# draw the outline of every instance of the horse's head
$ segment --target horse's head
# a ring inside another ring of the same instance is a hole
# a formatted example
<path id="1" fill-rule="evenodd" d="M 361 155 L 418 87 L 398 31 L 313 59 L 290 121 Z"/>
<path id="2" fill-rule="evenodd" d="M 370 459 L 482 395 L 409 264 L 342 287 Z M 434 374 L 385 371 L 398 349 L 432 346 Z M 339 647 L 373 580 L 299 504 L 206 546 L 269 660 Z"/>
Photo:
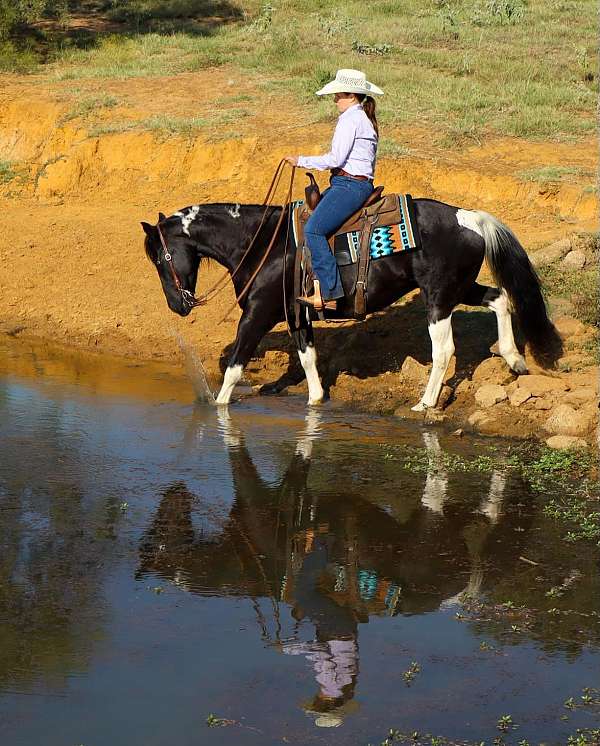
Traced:
<path id="1" fill-rule="evenodd" d="M 158 225 L 141 222 L 145 235 L 145 253 L 156 267 L 169 308 L 174 312 L 182 316 L 187 316 L 198 303 L 194 296 L 200 259 L 197 241 L 192 239 L 185 221 L 178 216 L 167 218 L 160 212 Z"/>

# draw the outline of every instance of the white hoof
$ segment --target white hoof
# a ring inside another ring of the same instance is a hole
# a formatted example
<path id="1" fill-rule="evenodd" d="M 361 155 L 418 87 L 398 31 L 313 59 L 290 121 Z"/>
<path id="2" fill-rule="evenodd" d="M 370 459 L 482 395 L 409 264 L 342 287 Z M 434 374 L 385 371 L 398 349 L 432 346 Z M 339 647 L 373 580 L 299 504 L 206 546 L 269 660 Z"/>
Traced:
<path id="1" fill-rule="evenodd" d="M 411 408 L 411 410 L 417 412 L 421 412 L 425 411 L 429 408 L 427 404 L 423 401 L 421 399 L 421 401 Z"/>
<path id="2" fill-rule="evenodd" d="M 323 402 L 323 398 L 317 398 L 313 399 L 309 398 L 307 404 L 309 406 L 318 406 L 322 404 Z"/>
<path id="3" fill-rule="evenodd" d="M 526 374 L 528 369 L 524 358 L 520 354 L 516 354 L 505 359 L 511 369 L 513 371 L 518 374 Z"/>

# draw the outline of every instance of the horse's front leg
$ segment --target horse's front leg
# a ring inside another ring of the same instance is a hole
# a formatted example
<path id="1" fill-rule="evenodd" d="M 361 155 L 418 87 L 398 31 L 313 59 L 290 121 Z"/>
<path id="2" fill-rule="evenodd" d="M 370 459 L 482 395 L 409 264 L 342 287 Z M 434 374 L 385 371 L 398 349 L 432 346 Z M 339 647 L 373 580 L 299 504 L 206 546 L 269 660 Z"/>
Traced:
<path id="1" fill-rule="evenodd" d="M 244 366 L 248 363 L 258 344 L 267 332 L 273 327 L 277 320 L 266 314 L 262 319 L 260 313 L 248 313 L 247 305 L 238 326 L 234 348 L 225 371 L 223 383 L 216 400 L 217 405 L 227 405 L 230 401 L 234 388 L 241 378 Z"/>
<path id="2" fill-rule="evenodd" d="M 298 351 L 299 358 L 305 373 L 307 381 L 309 394 L 308 401 L 309 406 L 315 405 L 322 402 L 324 395 L 316 364 L 317 360 L 316 351 L 314 345 L 314 337 L 312 324 L 308 321 L 307 326 L 294 331 L 292 335 Z"/>
<path id="3" fill-rule="evenodd" d="M 442 386 L 445 373 L 455 349 L 453 338 L 451 320 L 451 310 L 445 318 L 439 318 L 439 313 L 433 313 L 428 308 L 428 328 L 432 345 L 432 354 L 433 364 L 429 379 L 423 396 L 419 403 L 413 407 L 413 411 L 422 411 L 436 406 Z"/>

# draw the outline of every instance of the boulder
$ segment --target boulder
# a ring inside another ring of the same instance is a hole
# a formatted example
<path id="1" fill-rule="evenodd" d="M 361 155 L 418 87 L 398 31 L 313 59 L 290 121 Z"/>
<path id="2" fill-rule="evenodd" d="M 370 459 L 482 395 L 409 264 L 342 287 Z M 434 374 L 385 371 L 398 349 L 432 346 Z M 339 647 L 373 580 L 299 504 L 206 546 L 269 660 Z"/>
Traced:
<path id="1" fill-rule="evenodd" d="M 549 411 L 555 406 L 555 402 L 549 399 L 545 398 L 536 398 L 534 404 L 535 409 L 543 411 Z"/>
<path id="2" fill-rule="evenodd" d="M 527 401 L 532 398 L 531 393 L 526 389 L 516 388 L 511 394 L 509 398 L 510 404 L 515 407 L 520 406 Z"/>
<path id="3" fill-rule="evenodd" d="M 458 385 L 455 390 L 456 396 L 464 395 L 468 395 L 474 392 L 477 388 L 477 384 L 467 379 L 463 379 Z"/>
<path id="4" fill-rule="evenodd" d="M 586 441 L 580 437 L 563 435 L 554 435 L 546 440 L 546 444 L 553 449 L 564 449 L 583 448 L 587 447 Z"/>
<path id="5" fill-rule="evenodd" d="M 585 253 L 578 250 L 574 250 L 567 253 L 562 260 L 562 264 L 571 268 L 576 269 L 583 269 L 586 263 L 587 259 Z"/>
<path id="6" fill-rule="evenodd" d="M 424 385 L 427 383 L 430 371 L 428 366 L 420 364 L 419 362 L 410 356 L 407 356 L 402 364 L 401 373 L 404 378 L 412 382 Z"/>
<path id="7" fill-rule="evenodd" d="M 586 327 L 582 322 L 574 318 L 567 316 L 563 316 L 554 320 L 554 325 L 563 338 L 582 335 L 586 332 Z"/>
<path id="8" fill-rule="evenodd" d="M 497 384 L 485 384 L 476 391 L 475 396 L 476 401 L 481 407 L 488 408 L 508 398 L 506 390 L 501 386 Z"/>
<path id="9" fill-rule="evenodd" d="M 481 362 L 475 369 L 472 376 L 472 380 L 478 382 L 502 385 L 511 383 L 515 377 L 505 361 L 499 357 L 492 357 Z"/>
<path id="10" fill-rule="evenodd" d="M 490 415 L 482 410 L 477 410 L 471 414 L 468 418 L 468 422 L 473 426 L 479 426 L 483 422 L 491 420 Z"/>
<path id="11" fill-rule="evenodd" d="M 571 251 L 571 243 L 569 238 L 563 238 L 531 254 L 529 258 L 533 265 L 539 267 L 544 266 L 560 260 L 564 256 Z"/>
<path id="12" fill-rule="evenodd" d="M 575 410 L 567 404 L 560 404 L 551 411 L 550 416 L 544 425 L 544 429 L 552 434 L 560 435 L 581 436 L 586 434 L 590 429 L 592 422 L 588 413 Z"/>
<path id="13" fill-rule="evenodd" d="M 538 374 L 529 374 L 520 376 L 516 382 L 518 387 L 529 391 L 532 396 L 541 396 L 549 392 L 556 392 L 567 391 L 569 388 L 568 384 L 562 379 Z"/>
<path id="14" fill-rule="evenodd" d="M 439 411 L 445 408 L 453 393 L 453 389 L 447 385 L 443 385 L 437 402 L 436 407 Z"/>
<path id="15" fill-rule="evenodd" d="M 572 390 L 564 394 L 563 398 L 563 402 L 571 405 L 578 406 L 584 403 L 597 400 L 597 396 L 596 391 L 590 386 L 583 386 Z"/>

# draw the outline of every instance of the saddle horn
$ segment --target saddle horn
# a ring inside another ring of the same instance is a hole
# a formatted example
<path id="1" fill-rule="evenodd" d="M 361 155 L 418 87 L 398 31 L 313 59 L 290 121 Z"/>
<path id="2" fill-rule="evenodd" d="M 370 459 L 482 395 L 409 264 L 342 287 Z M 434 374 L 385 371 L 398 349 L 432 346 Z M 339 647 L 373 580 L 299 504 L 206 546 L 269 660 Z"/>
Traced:
<path id="1" fill-rule="evenodd" d="M 306 175 L 309 179 L 309 184 L 305 188 L 305 202 L 311 211 L 315 209 L 321 199 L 321 195 L 319 187 L 312 173 L 308 172 Z"/>

